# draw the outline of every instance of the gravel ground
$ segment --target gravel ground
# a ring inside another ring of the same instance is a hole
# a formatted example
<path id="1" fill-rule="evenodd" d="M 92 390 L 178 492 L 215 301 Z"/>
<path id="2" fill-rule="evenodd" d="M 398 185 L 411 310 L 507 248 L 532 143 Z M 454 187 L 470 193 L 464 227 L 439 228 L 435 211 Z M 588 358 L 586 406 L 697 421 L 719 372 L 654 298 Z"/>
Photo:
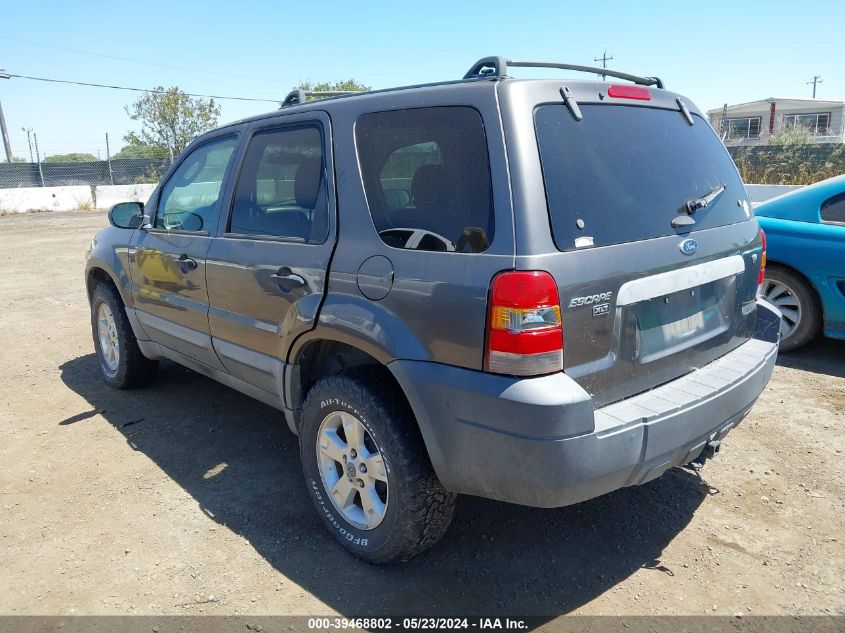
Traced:
<path id="1" fill-rule="evenodd" d="M 387 613 L 533 614 L 549 621 L 563 614 L 845 614 L 845 557 L 843 551 L 845 343 L 825 339 L 783 359 L 750 416 L 728 437 L 718 458 L 703 469 L 709 488 L 687 471 L 674 470 L 653 482 L 567 508 L 540 510 L 462 497 L 451 530 L 435 549 L 402 566 L 382 568 L 359 562 L 343 552 L 326 532 L 307 498 L 297 458 L 297 443 L 276 411 L 174 364 L 165 364 L 152 387 L 130 393 L 111 390 L 98 378 L 82 277 L 84 247 L 97 228 L 107 223 L 104 213 L 47 213 L 0 218 L 0 614 L 333 614 L 369 616 Z"/>

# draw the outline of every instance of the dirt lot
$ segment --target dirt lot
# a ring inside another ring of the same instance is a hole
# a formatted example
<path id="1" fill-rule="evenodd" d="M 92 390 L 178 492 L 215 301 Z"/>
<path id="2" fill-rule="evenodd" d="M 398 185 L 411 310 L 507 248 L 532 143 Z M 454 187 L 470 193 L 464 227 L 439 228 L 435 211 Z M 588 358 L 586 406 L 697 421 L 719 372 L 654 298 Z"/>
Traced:
<path id="1" fill-rule="evenodd" d="M 708 464 L 703 475 L 718 493 L 707 495 L 694 475 L 676 469 L 650 484 L 559 510 L 537 510 L 471 498 L 461 498 L 451 531 L 435 549 L 402 566 L 381 569 L 352 559 L 336 546 L 310 505 L 299 468 L 296 443 L 276 411 L 178 366 L 166 363 L 152 387 L 131 393 L 111 390 L 98 378 L 82 278 L 84 248 L 95 230 L 106 223 L 105 214 L 53 213 L 0 218 L 0 614 L 316 614 L 375 615 L 385 613 L 535 614 L 549 620 L 564 614 L 845 614 L 845 455 L 845 343 L 821 340 L 805 351 L 782 358 L 771 382 L 748 419 L 729 436 L 718 459 Z"/>

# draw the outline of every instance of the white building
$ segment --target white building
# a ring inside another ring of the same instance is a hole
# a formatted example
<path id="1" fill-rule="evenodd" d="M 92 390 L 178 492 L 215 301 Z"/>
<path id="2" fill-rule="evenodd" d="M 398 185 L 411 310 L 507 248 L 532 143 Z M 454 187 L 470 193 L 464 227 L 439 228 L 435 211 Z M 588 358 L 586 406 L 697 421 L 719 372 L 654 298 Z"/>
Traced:
<path id="1" fill-rule="evenodd" d="M 765 145 L 772 134 L 796 126 L 802 126 L 809 130 L 815 143 L 845 143 L 845 102 L 814 99 L 784 98 L 772 98 L 729 106 L 707 112 L 711 124 L 727 145 Z"/>

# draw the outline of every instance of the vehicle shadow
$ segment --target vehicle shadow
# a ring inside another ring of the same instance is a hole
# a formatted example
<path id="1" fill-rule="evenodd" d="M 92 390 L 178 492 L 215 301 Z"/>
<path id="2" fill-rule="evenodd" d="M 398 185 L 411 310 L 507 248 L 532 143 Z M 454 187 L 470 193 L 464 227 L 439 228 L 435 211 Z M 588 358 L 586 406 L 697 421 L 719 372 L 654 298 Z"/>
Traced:
<path id="1" fill-rule="evenodd" d="M 646 568 L 655 573 L 674 573 L 660 561 L 663 549 L 684 529 L 706 496 L 695 475 L 676 469 L 644 486 L 625 489 L 592 501 L 561 509 L 541 510 L 468 497 L 460 498 L 453 525 L 439 545 L 405 564 L 385 568 L 363 563 L 344 552 L 324 528 L 305 491 L 298 458 L 298 443 L 277 411 L 175 364 L 163 363 L 155 383 L 139 391 L 119 391 L 107 387 L 100 378 L 94 354 L 67 361 L 60 367 L 63 383 L 90 402 L 91 410 L 80 412 L 56 424 L 91 424 L 97 412 L 125 436 L 130 448 L 142 452 L 193 497 L 208 516 L 246 539 L 279 572 L 345 616 L 405 615 L 529 615 L 544 620 L 566 614 L 607 591 L 639 569 Z"/>
<path id="2" fill-rule="evenodd" d="M 838 340 L 824 337 L 820 335 L 816 340 L 792 352 L 779 354 L 777 364 L 785 367 L 843 378 L 845 378 L 845 340 Z"/>

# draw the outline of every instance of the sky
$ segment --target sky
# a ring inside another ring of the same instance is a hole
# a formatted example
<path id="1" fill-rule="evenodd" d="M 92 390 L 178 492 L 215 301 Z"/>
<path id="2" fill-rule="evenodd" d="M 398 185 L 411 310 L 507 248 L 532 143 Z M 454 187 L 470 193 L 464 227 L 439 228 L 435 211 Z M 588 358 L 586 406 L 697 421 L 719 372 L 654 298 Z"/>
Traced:
<path id="1" fill-rule="evenodd" d="M 845 101 L 845 50 L 842 46 L 845 23 L 845 2 L 808 0 L 731 2 L 720 0 L 693 3 L 636 1 L 470 2 L 430 0 L 411 4 L 373 0 L 365 2 L 238 0 L 110 2 L 3 1 L 0 5 L 0 68 L 14 74 L 143 88 L 177 86 L 186 92 L 267 99 L 263 102 L 221 100 L 220 124 L 270 110 L 301 80 L 328 81 L 352 78 L 375 89 L 460 78 L 477 58 L 498 54 L 512 59 L 554 61 L 590 65 L 606 51 L 611 68 L 636 74 L 661 76 L 667 88 L 685 95 L 703 110 L 770 97 L 811 97 L 813 88 L 805 83 L 820 74 L 817 97 Z M 0 95 L 14 155 L 30 158 L 25 127 L 36 132 L 41 156 L 84 151 L 105 158 L 107 133 L 113 154 L 124 145 L 123 135 L 137 127 L 124 110 L 140 93 L 12 78 L 0 81 Z M 548 70 L 543 75 L 565 77 L 574 75 Z M 535 71 L 515 71 L 514 76 L 537 76 Z"/>

